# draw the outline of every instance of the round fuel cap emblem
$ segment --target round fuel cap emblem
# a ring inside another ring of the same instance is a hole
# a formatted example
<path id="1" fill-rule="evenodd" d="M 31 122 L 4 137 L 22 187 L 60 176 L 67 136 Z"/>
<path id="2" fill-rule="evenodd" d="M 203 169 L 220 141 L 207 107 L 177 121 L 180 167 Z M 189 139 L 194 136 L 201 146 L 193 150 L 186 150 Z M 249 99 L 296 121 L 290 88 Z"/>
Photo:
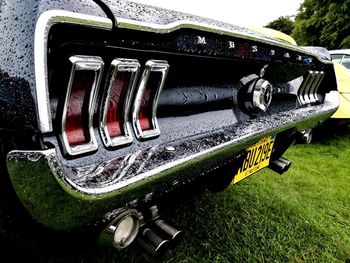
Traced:
<path id="1" fill-rule="evenodd" d="M 256 110 L 266 111 L 270 104 L 271 104 L 272 98 L 272 92 L 273 94 L 272 86 L 269 81 L 261 79 L 259 79 L 256 83 L 254 88 L 253 95 L 253 105 Z"/>

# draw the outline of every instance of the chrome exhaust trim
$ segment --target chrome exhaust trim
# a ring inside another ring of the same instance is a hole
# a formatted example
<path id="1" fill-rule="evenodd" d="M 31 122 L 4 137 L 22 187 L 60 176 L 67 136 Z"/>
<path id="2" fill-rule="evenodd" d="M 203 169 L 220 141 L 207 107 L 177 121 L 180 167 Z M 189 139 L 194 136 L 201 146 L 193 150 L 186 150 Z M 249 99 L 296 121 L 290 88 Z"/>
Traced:
<path id="1" fill-rule="evenodd" d="M 303 144 L 310 144 L 312 140 L 313 134 L 313 130 L 311 129 L 306 129 L 308 130 L 304 130 L 300 132 L 299 133 L 299 138 L 297 140 L 298 143 Z"/>
<path id="2" fill-rule="evenodd" d="M 165 236 L 170 240 L 172 245 L 178 244 L 182 238 L 183 236 L 183 231 L 175 229 L 175 228 L 168 223 L 163 220 L 158 218 L 154 221 L 154 225 L 160 230 L 163 235 L 163 232 Z"/>
<path id="3" fill-rule="evenodd" d="M 112 244 L 115 248 L 119 249 L 123 249 L 131 245 L 136 238 L 138 234 L 140 226 L 140 219 L 137 210 L 133 209 L 125 211 L 121 213 L 115 218 L 112 221 L 100 235 L 99 240 L 100 243 L 110 245 L 108 244 Z"/>
<path id="4" fill-rule="evenodd" d="M 169 240 L 161 238 L 155 231 L 148 227 L 144 227 L 140 232 L 137 238 L 137 244 L 145 251 L 153 256 L 158 256 L 164 253 L 168 247 Z"/>
<path id="5" fill-rule="evenodd" d="M 141 222 L 141 230 L 138 236 L 137 240 L 137 244 L 145 251 L 153 256 L 157 256 L 162 255 L 166 251 L 169 246 L 173 247 L 177 245 L 180 241 L 183 234 L 182 230 L 178 230 L 162 219 L 160 217 L 158 206 L 155 205 L 146 210 L 139 214 Z"/>
<path id="6" fill-rule="evenodd" d="M 286 172 L 287 172 L 291 165 L 291 161 L 290 161 L 283 157 L 279 157 L 278 159 L 271 161 L 268 167 L 272 170 L 280 174 L 280 175 Z"/>

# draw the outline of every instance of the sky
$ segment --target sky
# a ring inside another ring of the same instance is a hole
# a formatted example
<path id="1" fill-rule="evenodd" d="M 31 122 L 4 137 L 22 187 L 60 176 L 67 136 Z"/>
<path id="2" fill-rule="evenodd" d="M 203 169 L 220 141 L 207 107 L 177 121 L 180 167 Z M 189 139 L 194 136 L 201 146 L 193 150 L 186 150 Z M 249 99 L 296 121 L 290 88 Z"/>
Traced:
<path id="1" fill-rule="evenodd" d="M 250 27 L 259 26 L 263 26 L 281 16 L 287 16 L 296 15 L 299 6 L 304 0 L 241 0 L 237 1 L 231 0 L 214 0 L 212 1 L 204 0 L 133 0 L 132 1 L 166 8 L 202 16 L 226 22 L 236 25 Z"/>

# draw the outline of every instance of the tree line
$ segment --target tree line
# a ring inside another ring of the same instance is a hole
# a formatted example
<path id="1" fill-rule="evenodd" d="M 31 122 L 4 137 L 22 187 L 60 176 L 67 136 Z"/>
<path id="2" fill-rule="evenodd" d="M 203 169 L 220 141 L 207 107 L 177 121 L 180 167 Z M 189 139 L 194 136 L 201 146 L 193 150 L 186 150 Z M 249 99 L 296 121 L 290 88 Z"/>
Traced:
<path id="1" fill-rule="evenodd" d="M 330 49 L 328 50 L 350 48 L 350 0 L 304 0 L 299 9 L 295 19 L 294 18 L 287 16 L 280 17 L 265 26 L 277 30 L 278 30 L 292 36 L 300 46 L 322 46 Z"/>

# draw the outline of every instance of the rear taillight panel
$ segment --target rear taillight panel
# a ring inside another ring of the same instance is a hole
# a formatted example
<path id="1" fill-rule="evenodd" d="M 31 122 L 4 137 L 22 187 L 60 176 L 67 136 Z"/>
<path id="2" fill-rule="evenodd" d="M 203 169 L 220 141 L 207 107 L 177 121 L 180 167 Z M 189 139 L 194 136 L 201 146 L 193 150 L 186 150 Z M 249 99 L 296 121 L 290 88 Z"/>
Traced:
<path id="1" fill-rule="evenodd" d="M 98 150 L 98 141 L 96 137 L 96 130 L 100 130 L 101 140 L 104 146 L 108 148 L 119 147 L 124 147 L 132 143 L 135 135 L 139 141 L 155 138 L 160 135 L 160 131 L 156 116 L 158 100 L 166 79 L 169 68 L 167 61 L 159 60 L 147 60 L 142 68 L 138 60 L 125 58 L 114 58 L 109 65 L 109 74 L 103 75 L 104 62 L 101 57 L 93 56 L 82 56 L 76 55 L 69 58 L 71 65 L 71 70 L 66 91 L 61 124 L 61 137 L 64 153 L 69 156 L 77 156 Z M 143 69 L 142 75 L 138 74 Z M 100 99 L 98 94 L 102 94 Z"/>
<path id="2" fill-rule="evenodd" d="M 165 34 L 158 34 L 125 29 L 120 29 L 118 33 L 94 29 L 94 36 L 90 28 L 58 24 L 51 28 L 48 58 L 50 102 L 54 130 L 45 139 L 53 144 L 57 144 L 57 139 L 49 136 L 56 133 L 60 136 L 58 144 L 62 149 L 67 161 L 82 160 L 88 162 L 90 155 L 97 151 L 96 156 L 102 159 L 137 153 L 141 150 L 192 136 L 196 136 L 237 123 L 290 108 L 301 107 L 321 103 L 330 78 L 325 76 L 330 72 L 327 67 L 296 50 L 288 50 L 288 57 L 284 48 L 239 38 L 218 36 L 209 32 L 203 34 L 207 44 L 197 43 L 198 31 L 190 29 L 181 29 Z M 251 115 L 242 113 L 235 99 L 235 93 L 240 87 L 240 79 L 255 74 L 271 82 L 273 99 L 268 110 Z M 68 27 L 71 33 L 66 35 Z"/>
<path id="3" fill-rule="evenodd" d="M 62 116 L 61 127 L 61 135 L 64 152 L 72 156 L 97 150 L 98 147 L 93 128 L 93 120 L 97 94 L 100 83 L 104 65 L 103 61 L 100 57 L 80 56 L 72 56 L 68 59 L 71 63 L 71 71 L 65 98 Z"/>

